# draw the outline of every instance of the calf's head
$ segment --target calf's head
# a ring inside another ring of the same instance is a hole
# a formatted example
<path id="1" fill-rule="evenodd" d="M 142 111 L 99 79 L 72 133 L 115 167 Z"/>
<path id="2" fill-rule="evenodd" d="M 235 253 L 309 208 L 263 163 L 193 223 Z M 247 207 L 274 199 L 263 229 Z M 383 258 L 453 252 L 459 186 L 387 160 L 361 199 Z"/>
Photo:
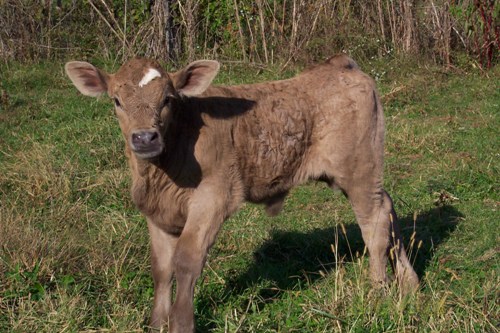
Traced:
<path id="1" fill-rule="evenodd" d="M 163 153 L 165 133 L 172 118 L 175 100 L 202 94 L 208 87 L 218 72 L 219 68 L 219 63 L 215 61 L 205 60 L 196 61 L 175 73 L 168 73 L 155 61 L 137 58 L 127 62 L 114 74 L 109 74 L 95 67 L 89 63 L 77 61 L 69 62 L 65 65 L 66 73 L 79 91 L 84 95 L 96 97 L 106 92 L 114 100 L 116 114 L 124 136 L 132 152 L 140 159 L 152 159 Z"/>

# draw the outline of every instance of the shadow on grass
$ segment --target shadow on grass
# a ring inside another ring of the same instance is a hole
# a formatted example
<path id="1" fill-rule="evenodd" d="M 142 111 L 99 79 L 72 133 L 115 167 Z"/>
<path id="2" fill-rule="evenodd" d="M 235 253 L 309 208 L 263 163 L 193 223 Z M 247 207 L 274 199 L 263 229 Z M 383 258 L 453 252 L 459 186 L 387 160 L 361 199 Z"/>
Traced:
<path id="1" fill-rule="evenodd" d="M 302 286 L 315 281 L 321 277 L 320 270 L 328 274 L 335 269 L 335 256 L 331 250 L 331 246 L 335 241 L 335 233 L 338 233 L 338 251 L 344 262 L 353 261 L 356 257 L 356 253 L 362 254 L 364 250 L 364 244 L 359 227 L 355 224 L 346 226 L 347 239 L 340 228 L 331 227 L 322 229 L 315 229 L 308 232 L 286 231 L 275 231 L 267 241 L 254 252 L 254 262 L 242 273 L 234 278 L 227 281 L 223 300 L 242 294 L 245 290 L 254 288 L 263 281 L 272 288 L 262 288 L 257 292 L 262 301 L 262 306 L 277 299 L 283 290 L 295 290 L 303 288 Z M 405 245 L 417 274 L 422 277 L 433 256 L 436 249 L 455 229 L 458 222 L 463 215 L 453 205 L 443 205 L 418 214 L 416 221 L 412 214 L 399 219 Z M 208 331 L 213 328 L 209 318 L 198 318 L 201 331 Z M 213 298 L 208 295 L 199 300 L 199 307 L 213 306 Z M 416 232 L 413 250 L 408 250 L 408 244 L 414 231 Z M 417 253 L 417 246 L 421 240 L 422 244 Z"/>

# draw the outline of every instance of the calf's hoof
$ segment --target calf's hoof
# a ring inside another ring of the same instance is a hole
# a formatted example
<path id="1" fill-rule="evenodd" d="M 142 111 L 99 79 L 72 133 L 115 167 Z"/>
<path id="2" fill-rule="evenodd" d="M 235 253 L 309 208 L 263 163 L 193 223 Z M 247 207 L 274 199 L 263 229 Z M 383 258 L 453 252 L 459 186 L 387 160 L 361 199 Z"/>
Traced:
<path id="1" fill-rule="evenodd" d="M 417 291 L 420 285 L 418 276 L 417 275 L 413 269 L 406 269 L 401 271 L 396 277 L 399 287 L 401 290 L 403 294 L 408 294 Z"/>

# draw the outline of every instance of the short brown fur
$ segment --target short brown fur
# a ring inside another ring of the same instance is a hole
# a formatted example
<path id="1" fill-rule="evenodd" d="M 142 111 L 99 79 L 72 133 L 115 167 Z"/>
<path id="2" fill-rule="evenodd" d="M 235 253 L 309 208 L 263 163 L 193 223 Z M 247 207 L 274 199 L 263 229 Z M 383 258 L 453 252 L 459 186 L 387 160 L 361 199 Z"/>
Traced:
<path id="1" fill-rule="evenodd" d="M 391 199 L 382 187 L 384 126 L 382 109 L 373 80 L 361 71 L 353 60 L 344 55 L 337 55 L 289 80 L 227 87 L 209 86 L 219 67 L 215 61 L 197 61 L 176 73 L 166 73 L 154 60 L 134 59 L 123 65 L 116 74 L 107 74 L 87 63 L 69 62 L 65 70 L 81 93 L 92 96 L 105 92 L 115 99 L 116 111 L 126 143 L 126 151 L 132 173 L 132 199 L 147 220 L 151 238 L 153 275 L 155 284 L 155 293 L 151 326 L 157 329 L 168 324 L 170 333 L 193 332 L 195 328 L 193 313 L 193 293 L 196 280 L 201 273 L 208 253 L 224 220 L 237 210 L 245 200 L 265 204 L 269 215 L 278 215 L 288 190 L 310 179 L 323 181 L 332 187 L 339 187 L 350 200 L 370 254 L 371 276 L 375 283 L 387 282 L 386 269 L 389 248 L 395 247 L 392 264 L 399 282 L 408 290 L 418 286 L 418 279 L 407 258 L 401 240 Z M 137 85 L 150 67 L 162 74 L 142 87 Z M 178 280 L 176 301 L 171 305 L 172 278 Z"/>

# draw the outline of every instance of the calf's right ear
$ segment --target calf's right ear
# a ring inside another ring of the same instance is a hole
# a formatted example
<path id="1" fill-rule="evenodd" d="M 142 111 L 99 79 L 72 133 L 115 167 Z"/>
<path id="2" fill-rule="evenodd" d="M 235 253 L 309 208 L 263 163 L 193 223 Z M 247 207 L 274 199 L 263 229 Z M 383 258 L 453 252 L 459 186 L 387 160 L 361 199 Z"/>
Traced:
<path id="1" fill-rule="evenodd" d="M 76 87 L 82 94 L 87 96 L 96 97 L 108 91 L 109 75 L 103 71 L 100 70 L 89 63 L 77 61 L 73 61 L 66 63 L 65 68 L 66 73 Z"/>
<path id="2" fill-rule="evenodd" d="M 217 61 L 209 60 L 199 60 L 191 63 L 184 68 L 171 75 L 173 82 L 175 88 L 180 95 L 189 97 L 193 96 L 197 96 L 203 93 L 209 86 L 219 71 L 220 65 Z"/>

